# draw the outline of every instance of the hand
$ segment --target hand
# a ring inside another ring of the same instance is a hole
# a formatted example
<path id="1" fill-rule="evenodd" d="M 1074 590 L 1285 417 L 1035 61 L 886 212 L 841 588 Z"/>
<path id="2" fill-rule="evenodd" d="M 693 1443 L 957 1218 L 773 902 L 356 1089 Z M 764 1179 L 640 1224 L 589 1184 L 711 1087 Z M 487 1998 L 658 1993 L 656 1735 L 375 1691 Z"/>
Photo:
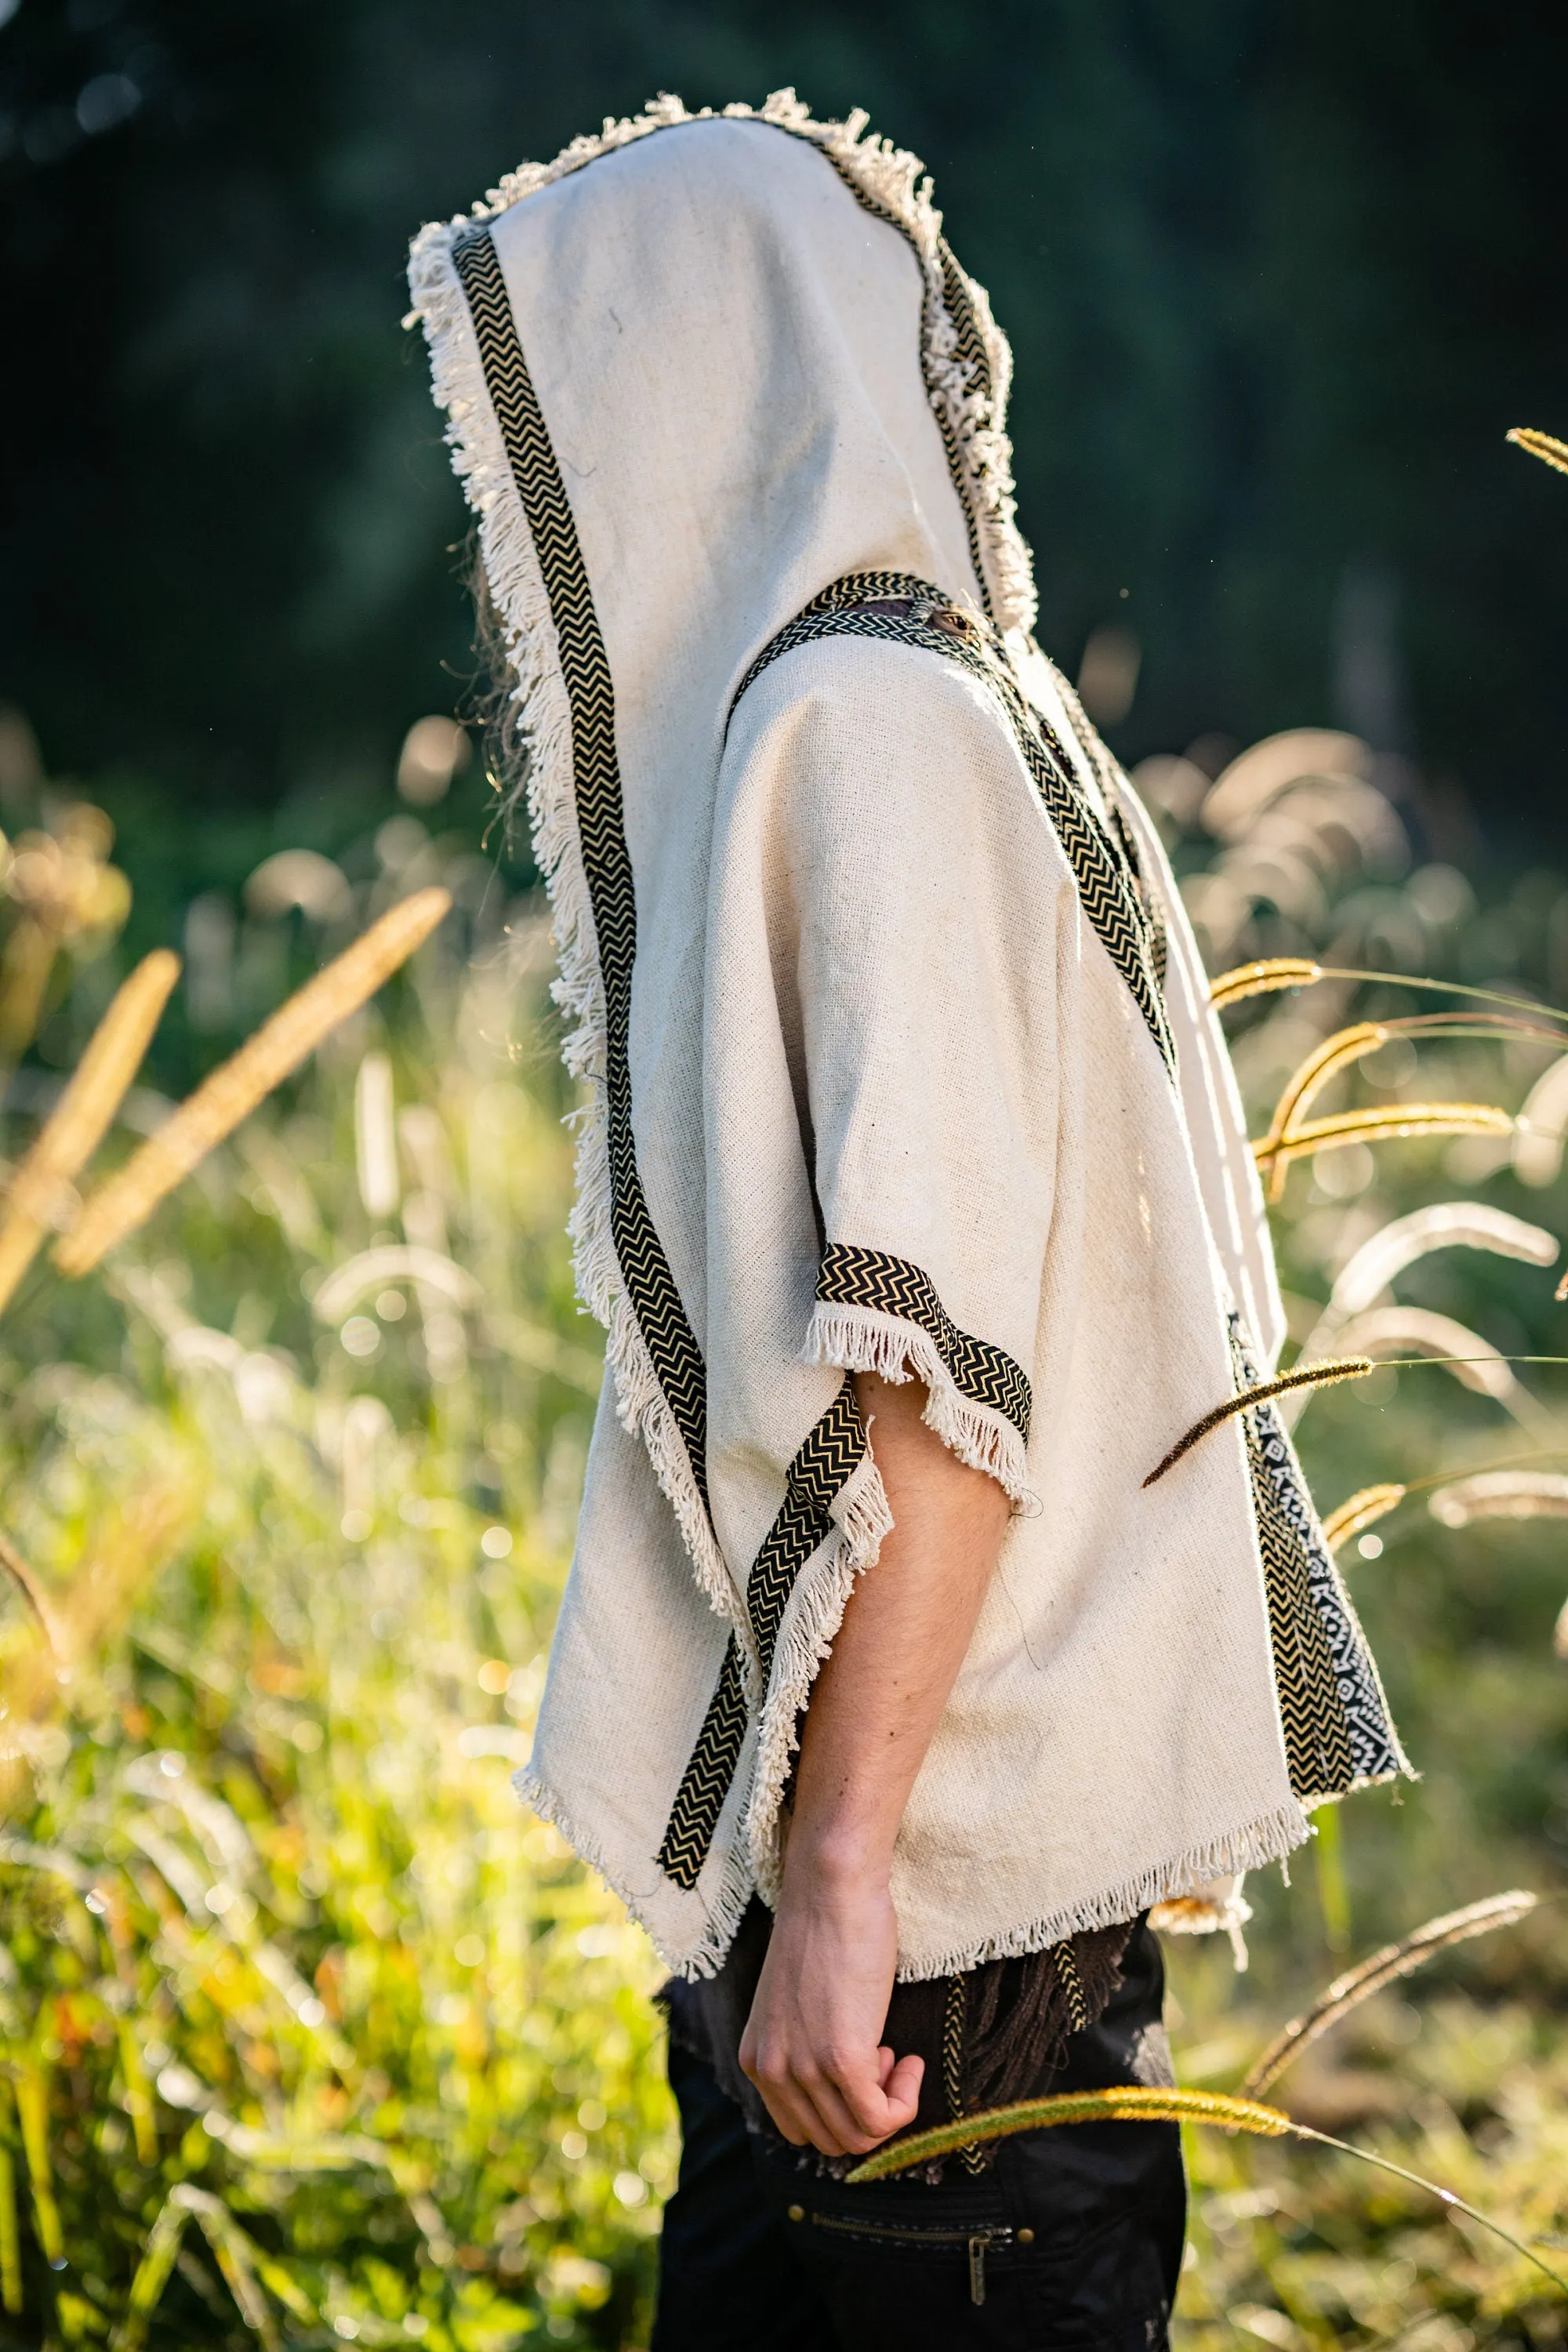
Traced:
<path id="1" fill-rule="evenodd" d="M 885 1879 L 851 1872 L 836 1877 L 792 1850 L 765 1963 L 740 2050 L 740 2062 L 785 2139 L 797 2146 L 808 2142 L 827 2156 L 863 2155 L 913 2120 L 925 2062 L 914 2054 L 899 2059 L 880 2040 L 896 1967 L 899 1926 Z"/>

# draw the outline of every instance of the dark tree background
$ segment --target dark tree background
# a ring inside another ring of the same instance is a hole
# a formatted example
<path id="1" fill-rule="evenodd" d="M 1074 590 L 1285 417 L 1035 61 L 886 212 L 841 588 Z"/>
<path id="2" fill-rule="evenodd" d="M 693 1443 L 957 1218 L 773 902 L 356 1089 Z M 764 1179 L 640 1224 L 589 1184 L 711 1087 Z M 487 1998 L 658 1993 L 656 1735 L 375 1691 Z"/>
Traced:
<path id="1" fill-rule="evenodd" d="M 1568 430 L 1568 176 L 1561 125 L 1568 15 L 1409 0 L 799 0 L 787 11 L 713 0 L 0 0 L 0 184 L 4 190 L 5 485 L 0 535 L 0 693 L 30 713 L 55 769 L 138 777 L 190 843 L 383 793 L 401 730 L 424 709 L 452 708 L 472 657 L 452 551 L 465 527 L 429 404 L 422 344 L 399 328 L 405 237 L 423 218 L 459 209 L 510 165 L 671 87 L 695 106 L 794 82 L 819 114 L 865 104 L 877 126 L 927 158 L 959 253 L 988 287 L 1018 355 L 1014 419 L 1024 526 L 1037 555 L 1045 641 L 1071 667 L 1096 625 L 1126 621 L 1144 650 L 1138 696 L 1116 739 L 1128 757 L 1216 730 L 1245 740 L 1289 723 L 1344 721 L 1461 781 L 1500 848 L 1556 851 L 1568 830 L 1559 782 L 1567 708 L 1568 488 L 1502 442 L 1514 423 Z"/>

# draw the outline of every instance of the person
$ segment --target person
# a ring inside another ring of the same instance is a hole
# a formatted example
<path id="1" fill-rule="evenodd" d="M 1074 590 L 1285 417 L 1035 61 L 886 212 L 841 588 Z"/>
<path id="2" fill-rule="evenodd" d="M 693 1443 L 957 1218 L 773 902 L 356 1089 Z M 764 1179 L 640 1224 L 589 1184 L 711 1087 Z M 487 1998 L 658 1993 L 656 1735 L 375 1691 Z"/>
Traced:
<path id="1" fill-rule="evenodd" d="M 857 2158 L 892 2137 L 1053 2088 L 1170 2081 L 1154 1919 L 1235 1916 L 1224 1883 L 1300 1843 L 1307 1808 L 1404 1769 L 1375 1674 L 1280 1424 L 1266 1402 L 1237 1412 L 1151 1481 L 1177 1438 L 1272 1364 L 1281 1322 L 1259 1192 L 1201 964 L 1155 829 L 1031 635 L 1034 583 L 1014 513 L 1005 415 L 1010 357 L 983 293 L 957 266 L 916 160 L 784 94 L 698 117 L 670 99 L 510 177 L 470 216 L 421 232 L 410 274 L 509 666 L 510 729 L 553 911 L 569 1065 L 586 1088 L 574 1225 L 580 1294 L 609 1335 L 575 1552 L 522 1794 L 617 1891 L 663 1956 L 683 2163 L 664 2222 L 658 2348 L 1160 2345 L 1181 2262 L 1184 2192 L 1173 2126 L 1121 2122 L 985 2139 L 874 2183 L 847 2180 Z"/>

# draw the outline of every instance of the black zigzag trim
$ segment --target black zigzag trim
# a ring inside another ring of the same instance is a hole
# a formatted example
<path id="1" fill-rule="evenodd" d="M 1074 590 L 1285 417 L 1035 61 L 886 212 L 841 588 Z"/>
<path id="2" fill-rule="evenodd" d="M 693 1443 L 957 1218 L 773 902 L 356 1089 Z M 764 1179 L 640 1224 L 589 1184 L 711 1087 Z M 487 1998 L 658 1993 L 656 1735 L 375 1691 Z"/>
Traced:
<path id="1" fill-rule="evenodd" d="M 931 1339 L 955 1386 L 970 1400 L 1002 1412 L 1028 1442 L 1032 1408 L 1031 1384 L 1020 1366 L 1005 1352 L 963 1331 L 951 1319 L 930 1276 L 919 1265 L 885 1253 L 835 1242 L 825 1250 L 816 1293 L 818 1302 L 865 1307 L 917 1325 Z"/>
<path id="2" fill-rule="evenodd" d="M 837 1395 L 807 1436 L 788 1468 L 784 1501 L 757 1556 L 747 1589 L 747 1607 L 757 1648 L 762 1688 L 768 1689 L 779 1627 L 801 1569 L 834 1531 L 828 1507 L 864 1457 L 868 1443 L 851 1375 L 847 1375 Z M 675 1801 L 658 1857 L 660 1867 L 676 1884 L 689 1889 L 696 1885 L 738 1763 L 747 1722 L 738 1649 L 731 1635 L 718 1685 Z"/>
<path id="3" fill-rule="evenodd" d="M 657 1860 L 664 1874 L 687 1892 L 695 1887 L 711 1843 L 712 1837 L 739 1759 L 747 1727 L 748 1714 L 740 1652 L 734 1634 L 730 1635 L 719 1680 L 676 1797 Z"/>
<path id="4" fill-rule="evenodd" d="M 699 1494 L 707 1507 L 705 1372 L 698 1345 L 647 1209 L 635 1155 L 627 1046 L 636 921 L 632 868 L 625 835 L 615 727 L 613 684 L 569 502 L 521 349 L 492 236 L 479 227 L 455 240 L 452 257 L 468 304 L 489 394 L 542 573 L 556 632 L 571 715 L 578 828 L 598 948 L 606 1020 L 605 1082 L 612 1234 L 623 1279 L 662 1390 L 678 1423 Z"/>
<path id="5" fill-rule="evenodd" d="M 1175 1076 L 1175 1056 L 1157 970 L 1161 956 L 1142 884 L 1118 833 L 1103 822 L 1079 783 L 1066 749 L 1043 715 L 1027 702 L 1002 650 L 996 633 L 932 585 L 903 573 L 872 572 L 847 576 L 816 597 L 763 647 L 744 674 L 735 699 L 776 659 L 801 644 L 838 635 L 868 637 L 942 653 L 984 681 L 1001 706 L 1074 875 L 1085 915 L 1126 982 L 1171 1076 Z M 908 600 L 908 611 L 876 609 Z"/>

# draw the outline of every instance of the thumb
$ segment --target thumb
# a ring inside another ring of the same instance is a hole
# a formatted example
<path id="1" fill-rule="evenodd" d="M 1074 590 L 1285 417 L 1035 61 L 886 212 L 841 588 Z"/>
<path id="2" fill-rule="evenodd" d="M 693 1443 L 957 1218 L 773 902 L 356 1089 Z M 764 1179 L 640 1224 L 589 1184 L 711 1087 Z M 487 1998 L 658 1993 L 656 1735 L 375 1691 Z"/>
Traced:
<path id="1" fill-rule="evenodd" d="M 916 2115 L 925 2067 L 924 2059 L 911 2053 L 898 2061 L 885 2083 L 884 2095 L 888 2104 L 889 2130 L 902 2129 Z"/>

